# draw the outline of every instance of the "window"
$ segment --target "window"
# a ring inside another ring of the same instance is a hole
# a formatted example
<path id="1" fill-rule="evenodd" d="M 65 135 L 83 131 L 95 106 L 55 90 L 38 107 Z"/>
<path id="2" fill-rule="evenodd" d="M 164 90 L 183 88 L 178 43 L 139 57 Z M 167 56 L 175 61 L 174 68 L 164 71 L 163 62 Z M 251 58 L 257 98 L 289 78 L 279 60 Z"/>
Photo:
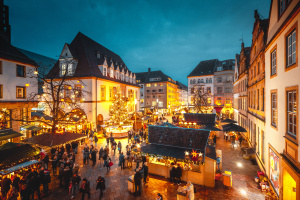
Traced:
<path id="1" fill-rule="evenodd" d="M 78 85 L 75 85 L 75 97 L 78 99 L 76 100 L 80 100 L 82 96 L 82 87 L 79 83 Z"/>
<path id="2" fill-rule="evenodd" d="M 61 67 L 61 76 L 64 76 L 66 73 L 66 64 L 62 64 Z"/>
<path id="3" fill-rule="evenodd" d="M 17 65 L 17 76 L 20 77 L 25 77 L 25 66 L 19 65 Z"/>
<path id="4" fill-rule="evenodd" d="M 65 95 L 64 93 L 64 97 L 67 98 L 67 97 L 70 98 L 71 92 L 71 88 L 72 90 L 71 86 L 65 86 L 64 91 Z"/>
<path id="5" fill-rule="evenodd" d="M 232 93 L 232 88 L 230 87 L 225 87 L 225 93 Z"/>
<path id="6" fill-rule="evenodd" d="M 143 92 L 140 93 L 141 97 L 143 97 Z"/>
<path id="7" fill-rule="evenodd" d="M 212 83 L 212 78 L 209 78 L 209 83 Z"/>
<path id="8" fill-rule="evenodd" d="M 161 83 L 159 83 L 159 86 L 163 86 L 163 84 Z"/>
<path id="9" fill-rule="evenodd" d="M 109 99 L 112 100 L 113 98 L 113 90 L 111 86 L 109 89 Z"/>
<path id="10" fill-rule="evenodd" d="M 194 78 L 193 80 L 193 84 L 196 84 L 196 80 Z"/>
<path id="11" fill-rule="evenodd" d="M 271 92 L 271 125 L 275 127 L 277 127 L 277 92 L 273 92 L 272 94 Z"/>
<path id="12" fill-rule="evenodd" d="M 223 104 L 222 103 L 221 97 L 218 97 L 217 100 L 216 104 L 219 105 Z"/>
<path id="13" fill-rule="evenodd" d="M 150 81 L 160 81 L 162 79 L 159 77 L 157 78 L 150 78 Z"/>
<path id="14" fill-rule="evenodd" d="M 218 83 L 222 83 L 222 77 L 218 77 L 217 82 Z"/>
<path id="15" fill-rule="evenodd" d="M 106 70 L 108 69 L 104 68 L 103 71 L 103 76 L 107 76 Z"/>
<path id="16" fill-rule="evenodd" d="M 156 93 L 158 91 L 156 90 L 152 90 L 152 93 Z"/>
<path id="17" fill-rule="evenodd" d="M 217 66 L 217 71 L 222 71 L 224 69 L 222 68 L 224 67 L 220 66 L 218 68 Z"/>
<path id="18" fill-rule="evenodd" d="M 156 98 L 156 95 L 153 95 L 152 98 Z"/>
<path id="19" fill-rule="evenodd" d="M 261 110 L 264 111 L 264 88 L 262 88 L 262 103 Z"/>
<path id="20" fill-rule="evenodd" d="M 207 93 L 211 93 L 211 87 L 207 87 Z"/>
<path id="21" fill-rule="evenodd" d="M 206 79 L 206 83 L 209 83 L 209 79 L 207 77 Z"/>
<path id="22" fill-rule="evenodd" d="M 226 98 L 225 104 L 231 104 L 231 99 L 230 98 Z"/>
<path id="23" fill-rule="evenodd" d="M 150 90 L 147 90 L 147 93 L 150 93 Z"/>
<path id="24" fill-rule="evenodd" d="M 191 78 L 190 83 L 191 84 L 193 84 L 193 80 Z"/>
<path id="25" fill-rule="evenodd" d="M 0 99 L 4 98 L 3 97 L 3 85 L 0 85 Z"/>
<path id="26" fill-rule="evenodd" d="M 204 80 L 202 78 L 200 82 L 203 83 L 204 83 Z"/>
<path id="27" fill-rule="evenodd" d="M 200 83 L 201 83 L 201 80 L 199 78 L 197 82 Z"/>
<path id="28" fill-rule="evenodd" d="M 3 74 L 3 70 L 2 67 L 3 69 L 2 65 L 2 61 L 0 61 L 0 74 Z"/>
<path id="29" fill-rule="evenodd" d="M 146 84 L 146 87 L 151 87 L 151 84 Z"/>
<path id="30" fill-rule="evenodd" d="M 17 86 L 16 89 L 16 98 L 25 98 L 26 97 L 25 92 L 25 87 L 21 87 Z"/>
<path id="31" fill-rule="evenodd" d="M 101 100 L 105 101 L 106 99 L 106 86 L 102 85 L 101 86 Z"/>
<path id="32" fill-rule="evenodd" d="M 257 110 L 259 110 L 260 106 L 260 97 L 259 88 L 257 91 Z"/>
<path id="33" fill-rule="evenodd" d="M 222 93 L 222 87 L 217 87 L 217 92 L 218 94 Z"/>
<path id="34" fill-rule="evenodd" d="M 271 53 L 271 76 L 275 75 L 277 73 L 276 64 L 276 49 L 274 49 Z"/>
<path id="35" fill-rule="evenodd" d="M 296 63 L 296 30 L 294 29 L 287 37 L 287 52 L 286 50 L 287 54 L 287 68 Z"/>
<path id="36" fill-rule="evenodd" d="M 258 62 L 257 69 L 257 74 L 260 74 L 260 62 Z"/>
<path id="37" fill-rule="evenodd" d="M 154 87 L 157 87 L 157 83 L 154 83 Z"/>
<path id="38" fill-rule="evenodd" d="M 73 75 L 73 64 L 68 64 L 68 75 L 71 76 Z"/>
<path id="39" fill-rule="evenodd" d="M 211 98 L 207 98 L 207 104 L 211 105 Z"/>
<path id="40" fill-rule="evenodd" d="M 279 2 L 279 16 L 281 16 L 284 12 L 292 0 L 279 0 L 278 4 Z"/>
<path id="41" fill-rule="evenodd" d="M 163 92 L 163 89 L 158 89 L 158 92 L 161 92 L 159 93 Z"/>
<path id="42" fill-rule="evenodd" d="M 297 94 L 296 90 L 289 90 L 291 91 L 287 91 L 287 132 L 293 136 L 295 136 L 296 138 L 297 128 Z"/>

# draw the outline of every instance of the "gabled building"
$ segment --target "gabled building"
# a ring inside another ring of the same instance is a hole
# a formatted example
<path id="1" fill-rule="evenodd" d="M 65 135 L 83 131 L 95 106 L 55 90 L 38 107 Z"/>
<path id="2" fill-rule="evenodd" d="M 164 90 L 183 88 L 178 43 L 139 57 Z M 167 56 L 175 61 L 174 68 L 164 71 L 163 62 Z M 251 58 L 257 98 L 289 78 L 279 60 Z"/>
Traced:
<path id="1" fill-rule="evenodd" d="M 59 59 L 46 77 L 59 81 L 64 77 L 69 85 L 62 94 L 61 98 L 67 97 L 69 93 L 68 90 L 74 88 L 81 90 L 75 98 L 81 100 L 81 111 L 85 113 L 87 117 L 87 121 L 90 122 L 87 126 L 89 128 L 100 128 L 104 121 L 110 119 L 109 110 L 118 88 L 120 89 L 122 93 L 128 100 L 127 104 L 129 113 L 139 109 L 138 105 L 135 107 L 135 101 L 139 101 L 139 87 L 136 83 L 136 75 L 130 71 L 120 56 L 83 34 L 79 32 L 70 44 L 65 44 L 63 48 Z M 82 94 L 82 90 L 89 94 L 83 99 L 79 94 Z M 70 112 L 72 111 L 65 107 L 65 112 Z"/>
<path id="2" fill-rule="evenodd" d="M 176 81 L 177 89 L 178 103 L 180 108 L 184 108 L 184 107 L 188 106 L 188 87 L 180 82 L 178 81 Z"/>
<path id="3" fill-rule="evenodd" d="M 174 80 L 170 77 L 161 71 L 160 70 L 156 71 L 151 71 L 151 68 L 148 68 L 148 72 L 136 73 L 136 80 L 140 87 L 140 105 L 145 111 L 150 109 L 150 110 L 161 113 L 169 113 L 174 110 L 179 108 L 178 101 L 178 96 L 177 92 L 178 86 Z"/>
<path id="4" fill-rule="evenodd" d="M 237 68 L 234 73 L 234 94 L 235 100 L 234 98 L 235 104 L 235 119 L 238 123 L 241 126 L 248 130 L 248 115 L 247 111 L 248 101 L 247 91 L 248 83 L 248 71 L 250 64 L 250 54 L 251 48 L 249 47 L 244 47 L 244 43 L 242 43 L 241 46 L 241 51 L 239 55 L 236 55 L 236 61 L 240 63 L 236 63 Z M 251 134 L 250 136 L 248 133 L 244 133 L 244 137 L 251 145 L 253 140 L 254 142 L 255 140 L 255 136 L 253 139 Z"/>
<path id="5" fill-rule="evenodd" d="M 299 60 L 299 40 L 300 36 L 298 27 L 300 27 L 300 0 L 272 0 L 270 8 L 269 23 L 266 49 L 265 50 L 265 101 L 267 102 L 265 108 L 265 139 L 264 144 L 266 149 L 264 154 L 266 175 L 268 176 L 273 187 L 280 199 L 286 199 L 293 200 L 300 199 L 300 154 L 299 103 L 299 89 L 300 81 L 299 77 L 300 73 Z"/>
<path id="6" fill-rule="evenodd" d="M 252 42 L 250 56 L 250 62 L 248 80 L 248 97 L 249 102 L 248 107 L 248 118 L 250 127 L 249 128 L 250 135 L 255 135 L 257 141 L 253 141 L 253 145 L 256 150 L 256 154 L 257 162 L 262 170 L 264 171 L 264 162 L 265 158 L 264 156 L 265 146 L 264 142 L 265 132 L 265 83 L 265 55 L 264 53 L 266 45 L 267 37 L 267 33 L 269 21 L 268 19 L 261 19 L 259 13 L 255 9 L 254 15 L 255 21 L 253 27 L 252 38 Z"/>
<path id="7" fill-rule="evenodd" d="M 223 108 L 226 103 L 226 97 L 229 103 L 232 107 L 233 97 L 233 80 L 234 60 L 230 59 L 228 60 L 220 61 L 216 59 L 201 61 L 188 76 L 188 91 L 189 105 L 193 106 L 194 100 L 194 96 L 195 90 L 200 90 L 203 95 L 206 98 L 207 106 L 208 107 L 204 108 L 206 112 L 210 113 L 214 108 L 220 117 Z M 224 118 L 225 116 L 225 108 L 224 111 Z"/>
<path id="8" fill-rule="evenodd" d="M 20 132 L 20 128 L 23 124 L 27 124 L 31 117 L 30 113 L 32 108 L 37 106 L 37 98 L 32 98 L 31 94 L 37 94 L 38 90 L 37 81 L 37 77 L 27 75 L 31 72 L 37 70 L 38 64 L 25 55 L 9 42 L 11 37 L 8 12 L 8 6 L 5 6 L 1 0 L 0 2 L 0 73 L 0 129 L 7 129 L 11 128 L 15 131 Z M 14 141 L 18 142 L 20 138 L 16 138 Z"/>

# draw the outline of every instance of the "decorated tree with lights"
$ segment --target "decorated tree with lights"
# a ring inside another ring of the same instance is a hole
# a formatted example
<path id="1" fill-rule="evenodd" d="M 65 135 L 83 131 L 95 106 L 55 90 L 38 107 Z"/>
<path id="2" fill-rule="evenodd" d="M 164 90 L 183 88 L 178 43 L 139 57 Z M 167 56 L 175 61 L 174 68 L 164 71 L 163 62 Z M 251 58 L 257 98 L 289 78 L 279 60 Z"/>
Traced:
<path id="1" fill-rule="evenodd" d="M 110 107 L 109 114 L 111 117 L 110 121 L 112 121 L 114 125 L 122 125 L 127 124 L 129 123 L 128 112 L 127 102 L 127 98 L 122 95 L 120 88 L 117 88 L 115 92 L 114 100 L 112 105 Z"/>

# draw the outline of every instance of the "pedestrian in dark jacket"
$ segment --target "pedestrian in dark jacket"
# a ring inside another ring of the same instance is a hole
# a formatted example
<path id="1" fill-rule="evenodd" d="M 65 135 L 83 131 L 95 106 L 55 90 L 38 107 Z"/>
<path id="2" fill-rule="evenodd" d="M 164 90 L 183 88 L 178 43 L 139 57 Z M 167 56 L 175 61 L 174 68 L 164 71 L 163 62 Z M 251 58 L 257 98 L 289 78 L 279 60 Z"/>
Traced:
<path id="1" fill-rule="evenodd" d="M 135 195 L 141 195 L 141 182 L 142 176 L 139 170 L 137 170 L 134 176 L 135 190 Z"/>
<path id="2" fill-rule="evenodd" d="M 119 140 L 117 147 L 118 145 L 118 149 L 120 155 L 121 154 L 122 146 L 121 142 Z"/>
<path id="3" fill-rule="evenodd" d="M 48 169 L 49 158 L 50 157 L 46 154 L 43 160 L 44 164 L 44 168 L 47 169 Z"/>
<path id="4" fill-rule="evenodd" d="M 176 173 L 176 177 L 175 175 L 177 184 L 180 184 L 182 175 L 182 169 L 180 165 L 181 164 L 177 164 Z"/>
<path id="5" fill-rule="evenodd" d="M 88 194 L 88 198 L 90 198 L 90 186 L 89 181 L 85 178 L 84 178 L 80 188 L 80 192 L 82 193 L 82 200 L 84 200 L 85 193 L 86 194 Z"/>
<path id="6" fill-rule="evenodd" d="M 54 157 L 52 159 L 52 163 L 53 175 L 55 176 L 57 174 L 57 170 L 58 158 L 55 154 Z"/>
<path id="7" fill-rule="evenodd" d="M 143 166 L 144 172 L 144 184 L 148 183 L 147 182 L 148 170 L 148 166 L 146 161 Z"/>
<path id="8" fill-rule="evenodd" d="M 74 198 L 75 196 L 75 190 L 77 189 L 79 192 L 79 185 L 81 180 L 80 176 L 77 175 L 79 174 L 74 174 L 71 179 L 72 185 L 72 194 L 71 198 Z"/>
<path id="9" fill-rule="evenodd" d="M 6 195 L 10 189 L 10 184 L 12 183 L 11 180 L 12 179 L 10 179 L 5 176 L 3 180 L 1 182 L 1 191 L 2 195 L 6 196 Z"/>
<path id="10" fill-rule="evenodd" d="M 123 153 L 122 151 L 119 157 L 119 166 L 121 166 L 121 170 L 122 169 L 126 168 L 124 167 L 125 163 L 125 155 L 124 157 Z"/>
<path id="11" fill-rule="evenodd" d="M 101 159 L 103 159 L 104 151 L 103 147 L 101 147 L 101 149 L 99 151 L 99 155 L 100 165 L 101 163 Z"/>
<path id="12" fill-rule="evenodd" d="M 65 189 L 68 189 L 70 181 L 72 174 L 71 170 L 70 169 L 68 165 L 64 170 L 63 177 L 65 184 Z"/>
<path id="13" fill-rule="evenodd" d="M 49 183 L 51 182 L 50 172 L 48 170 L 44 170 L 44 174 L 42 182 L 43 186 L 44 196 L 48 196 L 49 187 Z"/>
<path id="14" fill-rule="evenodd" d="M 92 166 L 95 166 L 96 164 L 96 159 L 97 149 L 96 148 L 92 150 L 91 157 L 92 162 L 93 162 Z"/>
<path id="15" fill-rule="evenodd" d="M 216 145 L 216 140 L 217 138 L 215 134 L 213 138 L 214 145 Z"/>
<path id="16" fill-rule="evenodd" d="M 100 198 L 99 196 L 100 200 L 103 195 L 103 191 L 106 189 L 105 180 L 103 177 L 99 176 L 96 182 L 97 182 L 96 189 L 96 190 L 99 189 L 100 191 Z"/>

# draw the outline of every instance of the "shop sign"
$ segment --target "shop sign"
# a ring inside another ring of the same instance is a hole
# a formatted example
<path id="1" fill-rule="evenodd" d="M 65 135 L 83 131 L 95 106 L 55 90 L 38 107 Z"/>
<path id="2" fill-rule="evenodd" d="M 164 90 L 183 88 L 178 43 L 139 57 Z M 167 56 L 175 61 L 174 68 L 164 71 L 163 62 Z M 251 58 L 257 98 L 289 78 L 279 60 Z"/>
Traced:
<path id="1" fill-rule="evenodd" d="M 270 180 L 275 189 L 276 193 L 279 194 L 279 176 L 280 172 L 279 165 L 279 158 L 276 154 L 271 148 L 270 151 Z"/>

